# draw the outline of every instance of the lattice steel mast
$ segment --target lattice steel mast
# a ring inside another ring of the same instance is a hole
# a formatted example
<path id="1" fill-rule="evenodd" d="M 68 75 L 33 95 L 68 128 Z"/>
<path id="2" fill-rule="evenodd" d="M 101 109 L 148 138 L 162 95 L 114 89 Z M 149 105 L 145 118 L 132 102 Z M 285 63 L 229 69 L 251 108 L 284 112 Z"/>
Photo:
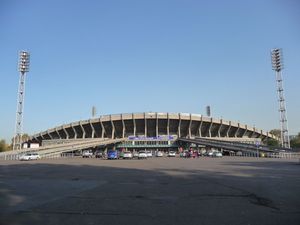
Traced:
<path id="1" fill-rule="evenodd" d="M 21 51 L 19 54 L 19 71 L 20 73 L 18 90 L 17 103 L 16 119 L 15 128 L 15 134 L 13 140 L 13 150 L 17 150 L 22 148 L 23 125 L 23 113 L 24 105 L 25 85 L 25 80 L 26 74 L 29 70 L 29 65 L 30 57 L 29 53 L 25 51 Z"/>
<path id="2" fill-rule="evenodd" d="M 290 143 L 288 131 L 288 123 L 286 113 L 286 108 L 283 90 L 283 85 L 282 72 L 281 72 L 283 68 L 282 59 L 282 50 L 277 48 L 271 50 L 272 66 L 273 70 L 274 70 L 276 75 L 277 89 L 279 105 L 280 120 L 281 130 L 281 146 L 286 148 L 290 148 Z"/>

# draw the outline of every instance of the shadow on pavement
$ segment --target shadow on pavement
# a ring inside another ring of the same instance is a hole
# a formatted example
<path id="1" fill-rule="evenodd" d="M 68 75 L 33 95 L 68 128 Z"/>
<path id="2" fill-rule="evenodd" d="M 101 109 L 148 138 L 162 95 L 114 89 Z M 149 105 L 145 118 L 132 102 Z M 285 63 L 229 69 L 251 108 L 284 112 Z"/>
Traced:
<path id="1" fill-rule="evenodd" d="M 173 224 L 231 224 L 300 224 L 300 189 L 299 168 L 292 163 L 264 162 L 245 162 L 233 161 L 227 162 L 219 161 L 220 169 L 214 171 L 199 167 L 192 169 L 183 169 L 153 168 L 153 170 L 122 168 L 112 166 L 70 165 L 45 163 L 4 165 L 0 165 L 0 224 L 46 224 L 103 224 L 107 225 L 112 224 Z"/>

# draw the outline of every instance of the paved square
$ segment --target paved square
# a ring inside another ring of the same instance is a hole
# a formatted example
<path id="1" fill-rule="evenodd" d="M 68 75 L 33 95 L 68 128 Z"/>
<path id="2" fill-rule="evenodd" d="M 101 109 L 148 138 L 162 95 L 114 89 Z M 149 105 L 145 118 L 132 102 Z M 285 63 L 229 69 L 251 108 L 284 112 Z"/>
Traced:
<path id="1" fill-rule="evenodd" d="M 183 159 L 177 158 L 155 158 L 144 160 L 107 160 L 74 158 L 36 161 L 32 162 L 0 161 L 0 224 L 40 224 L 62 224 L 66 225 L 89 224 L 150 224 L 164 224 L 168 225 L 187 224 L 221 224 L 225 225 L 242 224 L 255 224 L 259 225 L 268 224 L 300 224 L 300 165 L 298 160 L 255 158 L 224 157 L 220 158 Z"/>

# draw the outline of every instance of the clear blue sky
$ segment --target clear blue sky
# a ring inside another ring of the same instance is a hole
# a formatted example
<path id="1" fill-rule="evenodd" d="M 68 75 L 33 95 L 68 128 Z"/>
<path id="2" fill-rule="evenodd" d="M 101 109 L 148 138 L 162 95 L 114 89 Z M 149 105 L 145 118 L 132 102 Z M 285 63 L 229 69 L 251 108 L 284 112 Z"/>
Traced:
<path id="1" fill-rule="evenodd" d="M 10 139 L 14 132 L 18 78 L 17 63 L 19 50 L 28 50 L 31 54 L 30 71 L 27 76 L 24 116 L 24 132 L 33 134 L 61 124 L 91 118 L 91 106 L 96 106 L 98 115 L 132 112 L 187 112 L 205 114 L 205 106 L 211 105 L 213 117 L 236 121 L 260 128 L 266 131 L 279 127 L 279 119 L 275 77 L 270 65 L 270 49 L 277 47 L 283 48 L 285 70 L 283 72 L 290 134 L 300 133 L 300 67 L 300 3 L 296 0 L 207 1 L 195 0 L 149 0 L 63 1 L 59 0 L 43 1 L 34 1 L 0 0 L 0 74 L 1 78 L 0 113 L 0 138 Z"/>

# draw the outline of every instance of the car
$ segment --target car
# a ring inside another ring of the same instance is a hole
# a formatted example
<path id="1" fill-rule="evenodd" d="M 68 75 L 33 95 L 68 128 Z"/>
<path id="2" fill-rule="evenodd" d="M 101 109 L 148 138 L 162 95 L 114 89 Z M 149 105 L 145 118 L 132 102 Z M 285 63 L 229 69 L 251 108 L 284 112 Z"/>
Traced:
<path id="1" fill-rule="evenodd" d="M 98 158 L 102 158 L 103 156 L 103 152 L 101 151 L 96 151 L 95 153 L 95 157 Z"/>
<path id="2" fill-rule="evenodd" d="M 92 150 L 85 150 L 84 152 L 83 150 L 82 157 L 85 158 L 92 158 L 93 157 L 93 153 Z"/>
<path id="3" fill-rule="evenodd" d="M 38 153 L 27 153 L 23 155 L 20 157 L 20 160 L 24 161 L 35 160 L 41 159 L 41 158 Z"/>
<path id="4" fill-rule="evenodd" d="M 214 152 L 213 155 L 213 157 L 222 157 L 223 156 L 221 152 Z"/>
<path id="5" fill-rule="evenodd" d="M 174 151 L 169 151 L 168 153 L 168 157 L 176 157 L 176 152 Z"/>
<path id="6" fill-rule="evenodd" d="M 147 157 L 147 152 L 145 151 L 140 151 L 138 154 L 138 159 L 146 159 Z"/>
<path id="7" fill-rule="evenodd" d="M 206 154 L 207 156 L 212 157 L 213 157 L 214 152 L 212 151 L 208 151 Z"/>
<path id="8" fill-rule="evenodd" d="M 132 159 L 133 158 L 133 154 L 129 151 L 125 151 L 123 154 L 123 159 Z"/>
<path id="9" fill-rule="evenodd" d="M 190 156 L 190 152 L 187 150 L 186 150 L 180 154 L 180 157 L 187 158 L 191 157 Z"/>
<path id="10" fill-rule="evenodd" d="M 133 152 L 133 156 L 134 158 L 138 158 L 139 153 L 137 152 Z"/>
<path id="11" fill-rule="evenodd" d="M 146 151 L 147 157 L 153 157 L 153 155 L 151 151 Z"/>
<path id="12" fill-rule="evenodd" d="M 124 156 L 124 152 L 122 150 L 119 155 L 119 158 L 123 158 Z"/>
<path id="13" fill-rule="evenodd" d="M 163 157 L 163 153 L 161 151 L 157 151 L 156 153 L 156 157 Z"/>
<path id="14" fill-rule="evenodd" d="M 119 152 L 115 150 L 109 150 L 107 153 L 107 159 L 119 159 Z"/>

